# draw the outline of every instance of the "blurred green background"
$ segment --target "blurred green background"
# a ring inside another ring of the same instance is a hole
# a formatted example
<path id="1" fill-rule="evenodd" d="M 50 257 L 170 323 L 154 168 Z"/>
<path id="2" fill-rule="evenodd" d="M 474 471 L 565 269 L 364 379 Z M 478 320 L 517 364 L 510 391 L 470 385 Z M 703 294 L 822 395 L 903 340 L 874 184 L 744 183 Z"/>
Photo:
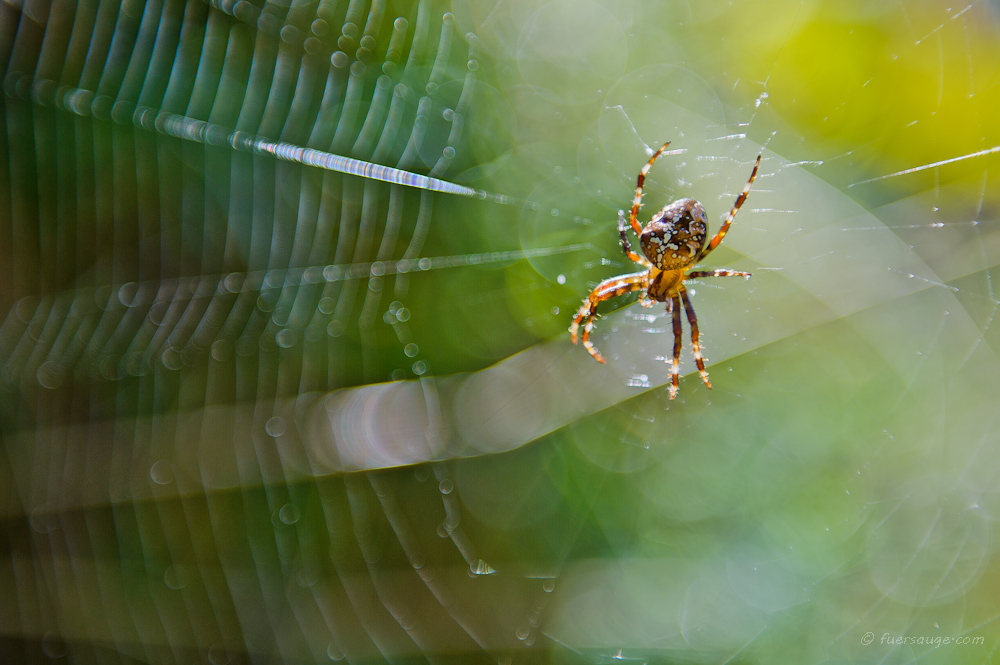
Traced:
<path id="1" fill-rule="evenodd" d="M 994 270 L 999 263 L 1000 11 L 995 3 L 541 1 L 41 1 L 0 4 L 0 148 L 0 442 L 0 658 L 9 662 L 154 663 L 675 663 L 987 663 L 1000 648 L 1000 565 L 991 543 L 998 516 L 1000 362 Z M 645 217 L 672 199 L 696 197 L 718 225 L 763 152 L 762 171 L 725 241 L 705 265 L 752 271 L 753 279 L 706 280 L 691 287 L 714 389 L 701 385 L 686 344 L 679 399 L 668 400 L 669 319 L 624 297 L 604 304 L 593 339 L 610 362 L 600 366 L 565 332 L 580 301 L 599 280 L 634 270 L 618 248 L 617 211 L 630 204 L 639 167 L 667 139 L 678 152 L 661 157 L 647 177 Z M 467 197 L 362 176 L 368 163 L 463 186 Z M 303 147 L 351 158 L 345 172 L 302 165 Z"/>

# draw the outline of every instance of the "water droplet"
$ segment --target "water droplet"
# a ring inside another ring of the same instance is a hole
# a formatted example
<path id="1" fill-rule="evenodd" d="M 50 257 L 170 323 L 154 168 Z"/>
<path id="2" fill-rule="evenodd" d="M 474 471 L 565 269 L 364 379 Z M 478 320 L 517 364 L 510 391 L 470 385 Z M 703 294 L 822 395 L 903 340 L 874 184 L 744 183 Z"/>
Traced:
<path id="1" fill-rule="evenodd" d="M 290 503 L 284 505 L 279 511 L 278 516 L 281 522 L 287 525 L 291 525 L 297 522 L 300 517 L 300 513 L 299 509 Z"/>
<path id="2" fill-rule="evenodd" d="M 330 642 L 327 648 L 327 655 L 330 660 L 335 661 L 339 661 L 344 659 L 345 655 L 333 642 Z"/>
<path id="3" fill-rule="evenodd" d="M 273 437 L 280 437 L 285 433 L 286 427 L 284 419 L 280 417 L 276 416 L 268 420 L 265 425 L 265 430 L 267 434 Z"/>
<path id="4" fill-rule="evenodd" d="M 401 307 L 396 311 L 395 315 L 398 321 L 405 322 L 409 320 L 410 316 L 410 311 L 405 307 Z"/>
<path id="5" fill-rule="evenodd" d="M 36 372 L 36 379 L 39 385 L 48 389 L 54 389 L 60 384 L 61 376 L 61 372 L 58 366 L 55 362 L 50 360 L 41 364 Z"/>
<path id="6" fill-rule="evenodd" d="M 164 460 L 158 460 L 150 467 L 150 477 L 153 482 L 159 485 L 165 485 L 169 483 L 173 480 L 170 464 Z"/>
<path id="7" fill-rule="evenodd" d="M 175 564 L 167 567 L 164 573 L 164 582 L 167 587 L 174 590 L 179 590 L 186 586 L 189 581 L 189 576 L 184 566 Z"/>
<path id="8" fill-rule="evenodd" d="M 213 644 L 208 651 L 208 660 L 211 665 L 228 665 L 232 660 L 231 656 L 221 644 Z"/>
<path id="9" fill-rule="evenodd" d="M 408 343 L 404 348 L 404 354 L 409 357 L 415 357 L 419 351 L 419 349 L 417 345 L 413 343 Z"/>
<path id="10" fill-rule="evenodd" d="M 270 312 L 274 309 L 276 302 L 276 296 L 271 293 L 264 293 L 259 296 L 257 300 L 257 307 L 264 312 Z"/>
<path id="11" fill-rule="evenodd" d="M 266 286 L 277 289 L 283 286 L 287 283 L 284 271 L 278 270 L 272 270 L 267 273 L 264 280 Z M 193 289 L 196 288 L 197 284 L 193 282 L 192 285 Z"/>
<path id="12" fill-rule="evenodd" d="M 566 276 L 563 274 L 559 274 L 556 279 L 556 280 L 558 284 L 562 285 L 566 283 Z"/>
<path id="13" fill-rule="evenodd" d="M 321 325 L 313 323 L 306 327 L 304 335 L 305 340 L 313 343 L 317 342 L 322 338 L 323 332 L 323 328 Z"/>
<path id="14" fill-rule="evenodd" d="M 170 370 L 179 370 L 183 365 L 183 360 L 180 350 L 169 346 L 163 353 L 161 357 L 161 361 L 166 368 Z"/>
<path id="15" fill-rule="evenodd" d="M 413 373 L 419 376 L 423 375 L 427 371 L 426 364 L 422 361 L 418 361 L 413 364 L 412 369 Z"/>
<path id="16" fill-rule="evenodd" d="M 451 493 L 453 490 L 453 484 L 451 480 L 447 479 L 442 479 L 439 484 L 439 490 L 441 493 L 446 495 Z"/>
<path id="17" fill-rule="evenodd" d="M 134 305 L 138 291 L 138 285 L 134 282 L 123 284 L 118 290 L 117 295 L 120 303 L 124 306 L 129 307 Z"/>
<path id="18" fill-rule="evenodd" d="M 470 573 L 477 576 L 484 575 L 491 575 L 496 573 L 497 571 L 491 567 L 488 563 L 481 559 L 478 560 L 478 561 L 470 565 Z"/>
<path id="19" fill-rule="evenodd" d="M 30 512 L 29 521 L 32 529 L 39 533 L 49 533 L 55 531 L 59 526 L 58 517 L 50 511 L 49 507 L 43 504 L 36 507 Z"/>
<path id="20" fill-rule="evenodd" d="M 289 348 L 295 345 L 295 336 L 292 330 L 286 328 L 278 332 L 275 338 L 277 345 L 282 348 Z"/>
<path id="21" fill-rule="evenodd" d="M 282 41 L 288 44 L 293 44 L 301 39 L 299 32 L 293 25 L 286 25 L 281 28 L 279 35 Z"/>
<path id="22" fill-rule="evenodd" d="M 310 588 L 314 586 L 318 580 L 317 571 L 311 567 L 304 567 L 297 572 L 296 579 L 297 584 L 302 588 Z"/>

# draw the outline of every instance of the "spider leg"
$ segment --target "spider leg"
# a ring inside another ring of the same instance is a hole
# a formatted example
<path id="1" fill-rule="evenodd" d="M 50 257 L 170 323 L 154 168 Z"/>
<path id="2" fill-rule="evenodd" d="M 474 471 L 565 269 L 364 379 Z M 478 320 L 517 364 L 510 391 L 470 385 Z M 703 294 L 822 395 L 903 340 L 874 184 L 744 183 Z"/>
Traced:
<path id="1" fill-rule="evenodd" d="M 629 219 L 632 227 L 637 236 L 640 235 L 642 228 L 637 219 L 637 215 L 640 207 L 643 193 L 643 186 L 646 175 L 654 162 L 671 143 L 668 141 L 657 150 L 642 168 L 637 178 L 637 185 Z"/>
<path id="2" fill-rule="evenodd" d="M 705 277 L 725 277 L 738 276 L 749 277 L 753 275 L 748 272 L 735 271 L 727 269 L 714 269 L 716 270 L 702 271 L 694 271 L 686 274 L 686 279 L 691 279 Z"/>
<path id="3" fill-rule="evenodd" d="M 681 303 L 678 295 L 674 294 L 671 301 L 668 301 L 667 311 L 672 313 L 672 318 L 674 339 L 674 343 L 671 368 L 671 382 L 669 398 L 670 400 L 674 399 L 679 389 L 679 371 L 683 332 L 681 320 Z"/>
<path id="4" fill-rule="evenodd" d="M 738 211 L 746 199 L 757 174 L 762 155 L 758 155 L 753 170 L 747 183 L 737 199 L 732 209 L 728 215 L 719 231 L 697 257 L 694 262 L 700 261 L 721 243 Z"/>
<path id="5" fill-rule="evenodd" d="M 644 257 L 637 254 L 632 250 L 627 234 L 627 228 L 626 221 L 623 210 L 619 210 L 618 230 L 619 230 L 621 246 L 627 257 L 634 262 L 647 267 L 652 264 Z"/>
<path id="6" fill-rule="evenodd" d="M 599 303 L 614 297 L 642 289 L 648 288 L 648 272 L 625 275 L 604 280 L 591 292 L 577 313 L 569 330 L 573 344 L 577 344 L 580 325 L 583 321 L 582 341 L 585 347 L 594 358 L 603 365 L 606 361 L 589 339 L 593 326 L 593 321 Z"/>
<path id="7" fill-rule="evenodd" d="M 687 317 L 691 330 L 693 353 L 701 378 L 708 388 L 712 388 L 705 366 L 700 345 L 700 337 L 696 314 L 688 296 L 686 290 L 681 290 L 680 295 L 683 301 Z"/>

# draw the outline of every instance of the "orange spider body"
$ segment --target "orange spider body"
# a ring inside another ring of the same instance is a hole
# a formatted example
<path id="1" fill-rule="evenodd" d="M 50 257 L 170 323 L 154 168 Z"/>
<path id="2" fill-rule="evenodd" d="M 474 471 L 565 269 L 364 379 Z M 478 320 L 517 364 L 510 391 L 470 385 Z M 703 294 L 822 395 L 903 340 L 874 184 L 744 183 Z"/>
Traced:
<path id="1" fill-rule="evenodd" d="M 583 321 L 582 343 L 594 358 L 602 363 L 607 362 L 589 340 L 598 303 L 613 297 L 636 291 L 643 291 L 640 301 L 645 307 L 652 307 L 653 301 L 665 302 L 667 312 L 672 314 L 674 342 L 671 370 L 670 399 L 674 399 L 679 388 L 679 361 L 682 344 L 682 330 L 680 310 L 684 309 L 691 328 L 693 352 L 700 375 L 707 387 L 711 388 L 700 347 L 697 319 L 684 284 L 686 280 L 699 277 L 732 276 L 750 277 L 750 273 L 720 269 L 708 271 L 689 271 L 721 242 L 749 192 L 762 158 L 758 156 L 749 179 L 719 231 L 706 246 L 708 220 L 703 205 L 691 198 L 680 199 L 662 208 L 644 227 L 640 227 L 637 216 L 641 203 L 645 176 L 654 162 L 668 146 L 667 141 L 649 160 L 640 171 L 629 219 L 630 226 L 638 238 L 644 257 L 633 252 L 628 239 L 624 212 L 619 210 L 619 233 L 623 250 L 631 260 L 643 267 L 643 271 L 603 280 L 589 295 L 576 315 L 570 329 L 572 341 L 577 344 L 579 327 Z"/>
<path id="2" fill-rule="evenodd" d="M 651 278 L 649 286 L 647 288 L 647 294 L 652 300 L 660 302 L 667 302 L 683 288 L 683 282 L 685 278 L 683 269 L 677 269 L 661 271 L 654 267 L 649 270 Z"/>

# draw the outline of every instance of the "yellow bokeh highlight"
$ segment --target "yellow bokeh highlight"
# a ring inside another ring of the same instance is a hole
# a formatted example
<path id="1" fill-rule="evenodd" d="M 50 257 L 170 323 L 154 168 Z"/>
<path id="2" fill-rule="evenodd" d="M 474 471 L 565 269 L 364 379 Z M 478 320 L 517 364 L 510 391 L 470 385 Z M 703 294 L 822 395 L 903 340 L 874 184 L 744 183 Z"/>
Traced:
<path id="1" fill-rule="evenodd" d="M 767 42 L 751 28 L 736 39 L 753 42 L 770 105 L 805 138 L 827 148 L 827 157 L 859 151 L 872 158 L 869 174 L 858 174 L 858 180 L 965 156 L 1000 145 L 1000 128 L 995 121 L 995 111 L 1000 105 L 1000 88 L 997 84 L 997 64 L 1000 60 L 1000 25 L 995 14 L 984 6 L 953 7 L 948 11 L 935 3 L 907 3 L 877 12 L 827 2 L 809 10 L 799 7 L 799 23 L 787 31 L 762 30 Z M 986 155 L 948 164 L 906 183 L 915 189 L 928 187 L 934 174 L 943 181 L 979 178 L 983 171 L 982 159 L 995 160 L 996 156 Z"/>

